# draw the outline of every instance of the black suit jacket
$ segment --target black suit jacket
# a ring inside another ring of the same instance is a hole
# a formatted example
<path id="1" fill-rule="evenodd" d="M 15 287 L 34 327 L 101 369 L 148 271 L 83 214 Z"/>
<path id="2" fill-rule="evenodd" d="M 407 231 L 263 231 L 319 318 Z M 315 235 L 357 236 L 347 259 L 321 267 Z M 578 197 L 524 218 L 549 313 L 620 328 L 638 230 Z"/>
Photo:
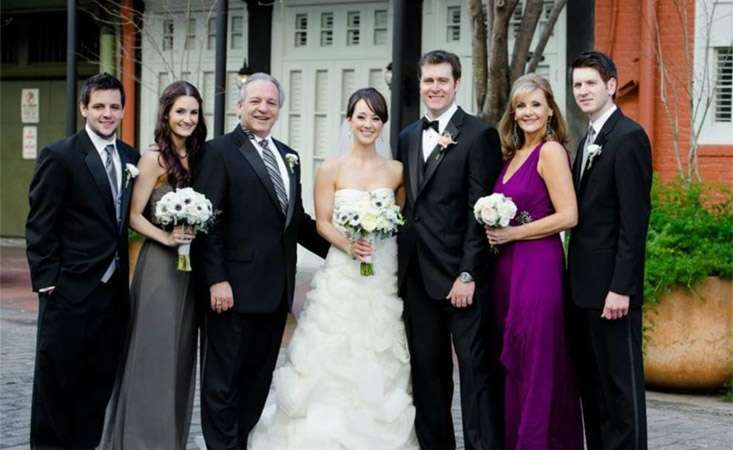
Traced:
<path id="1" fill-rule="evenodd" d="M 29 191 L 30 209 L 26 225 L 27 255 L 31 272 L 33 291 L 55 285 L 55 291 L 75 303 L 85 299 L 98 284 L 116 253 L 120 256 L 118 270 L 128 276 L 127 222 L 132 182 L 125 168 L 127 163 L 135 165 L 139 158 L 139 153 L 129 146 L 118 140 L 116 144 L 122 168 L 122 197 L 121 204 L 122 224 L 118 227 L 108 178 L 102 161 L 84 128 L 76 134 L 64 140 L 56 142 L 44 148 L 37 160 Z"/>
<path id="2" fill-rule="evenodd" d="M 594 160 L 581 179 L 580 169 L 584 139 L 580 142 L 573 167 L 573 174 L 577 197 L 579 218 L 577 226 L 572 230 L 569 246 L 568 263 L 571 296 L 576 305 L 586 308 L 603 308 L 608 290 L 624 295 L 629 295 L 631 307 L 640 307 L 643 301 L 643 289 L 645 246 L 651 206 L 650 195 L 652 176 L 651 147 L 646 133 L 637 123 L 626 117 L 619 109 L 611 115 L 598 134 L 595 143 L 601 146 L 601 152 Z"/>
<path id="3" fill-rule="evenodd" d="M 206 143 L 194 183 L 194 189 L 206 195 L 212 202 L 214 210 L 222 211 L 209 233 L 196 239 L 201 268 L 206 286 L 228 280 L 233 290 L 235 311 L 243 313 L 270 312 L 275 311 L 285 295 L 292 306 L 297 258 L 297 242 L 324 258 L 328 250 L 328 243 L 318 235 L 314 221 L 304 211 L 301 198 L 300 165 L 294 165 L 290 171 L 289 202 L 286 215 L 280 208 L 271 180 L 260 155 L 238 125 L 234 131 Z M 284 160 L 286 154 L 298 155 L 295 151 L 279 141 L 274 141 Z"/>
<path id="4" fill-rule="evenodd" d="M 458 108 L 444 131 L 450 132 L 455 142 L 423 164 L 422 137 L 421 121 L 416 121 L 401 132 L 398 142 L 397 159 L 403 163 L 407 199 L 404 212 L 406 222 L 398 234 L 399 256 L 399 286 L 403 289 L 407 270 L 413 258 L 419 258 L 423 278 L 427 292 L 432 298 L 445 298 L 459 274 L 464 271 L 471 273 L 479 284 L 487 279 L 489 254 L 483 227 L 474 219 L 473 206 L 480 197 L 490 194 L 502 165 L 500 140 L 495 128 Z"/>

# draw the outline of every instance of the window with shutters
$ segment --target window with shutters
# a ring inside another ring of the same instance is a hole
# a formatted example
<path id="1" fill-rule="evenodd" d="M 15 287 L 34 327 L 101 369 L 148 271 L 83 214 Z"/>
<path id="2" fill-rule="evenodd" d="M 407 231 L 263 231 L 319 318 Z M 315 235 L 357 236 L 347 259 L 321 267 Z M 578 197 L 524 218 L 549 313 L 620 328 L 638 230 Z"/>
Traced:
<path id="1" fill-rule="evenodd" d="M 307 35 L 308 19 L 307 14 L 295 14 L 295 36 L 294 47 L 303 47 L 307 45 Z"/>
<path id="2" fill-rule="evenodd" d="M 447 9 L 447 36 L 446 38 L 447 42 L 459 42 L 461 37 L 461 6 L 449 6 Z"/>
<path id="3" fill-rule="evenodd" d="M 358 11 L 347 12 L 347 46 L 354 46 L 359 45 L 360 41 L 360 35 L 361 15 L 362 14 Z"/>
<path id="4" fill-rule="evenodd" d="M 170 19 L 163 21 L 163 36 L 162 46 L 163 50 L 169 50 L 173 48 L 174 38 L 174 21 Z"/>
<path id="5" fill-rule="evenodd" d="M 216 18 L 209 18 L 207 26 L 207 50 L 214 50 L 216 43 Z"/>
<path id="6" fill-rule="evenodd" d="M 716 83 L 715 87 L 714 120 L 717 123 L 733 123 L 733 47 L 720 47 L 715 49 L 716 67 Z"/>
<path id="7" fill-rule="evenodd" d="M 192 49 L 196 47 L 196 19 L 191 17 L 188 21 L 187 31 L 185 43 L 185 49 Z"/>
<path id="8" fill-rule="evenodd" d="M 321 47 L 333 46 L 333 34 L 334 16 L 332 12 L 322 12 L 321 15 L 321 34 L 320 43 Z"/>
<path id="9" fill-rule="evenodd" d="M 243 16 L 232 16 L 231 19 L 230 45 L 230 49 L 237 50 L 243 48 L 244 36 L 243 34 L 244 30 L 244 21 Z"/>
<path id="10" fill-rule="evenodd" d="M 374 45 L 385 45 L 387 42 L 387 22 L 388 24 L 387 10 L 375 10 L 374 15 L 374 36 L 373 41 Z"/>

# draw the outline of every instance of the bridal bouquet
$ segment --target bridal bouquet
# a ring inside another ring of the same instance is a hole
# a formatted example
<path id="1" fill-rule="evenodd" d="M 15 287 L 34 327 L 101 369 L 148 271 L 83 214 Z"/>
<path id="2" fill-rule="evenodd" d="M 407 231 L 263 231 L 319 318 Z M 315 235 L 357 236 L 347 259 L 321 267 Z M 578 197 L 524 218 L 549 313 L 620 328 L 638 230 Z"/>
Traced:
<path id="1" fill-rule="evenodd" d="M 505 227 L 510 225 L 511 221 L 516 218 L 518 223 L 527 223 L 531 221 L 531 217 L 528 212 L 523 211 L 517 214 L 517 207 L 511 198 L 499 193 L 495 193 L 488 196 L 482 197 L 478 199 L 474 206 L 474 215 L 476 219 L 480 224 L 491 227 Z M 496 248 L 492 246 L 492 251 L 497 252 Z"/>
<path id="2" fill-rule="evenodd" d="M 404 223 L 399 206 L 395 204 L 391 192 L 386 191 L 382 192 L 371 192 L 369 198 L 361 202 L 355 202 L 344 205 L 338 205 L 335 209 L 335 225 L 344 230 L 349 239 L 364 239 L 373 243 L 376 238 L 384 238 L 394 236 L 397 232 L 398 227 Z M 371 257 L 360 264 L 360 272 L 362 276 L 373 276 L 374 272 Z"/>
<path id="3" fill-rule="evenodd" d="M 213 211 L 211 202 L 202 194 L 189 187 L 167 192 L 155 205 L 154 216 L 158 224 L 164 227 L 171 227 L 181 225 L 192 228 L 193 231 L 206 233 L 214 221 L 215 215 Z M 182 271 L 191 271 L 190 256 L 190 243 L 178 245 L 177 268 Z"/>

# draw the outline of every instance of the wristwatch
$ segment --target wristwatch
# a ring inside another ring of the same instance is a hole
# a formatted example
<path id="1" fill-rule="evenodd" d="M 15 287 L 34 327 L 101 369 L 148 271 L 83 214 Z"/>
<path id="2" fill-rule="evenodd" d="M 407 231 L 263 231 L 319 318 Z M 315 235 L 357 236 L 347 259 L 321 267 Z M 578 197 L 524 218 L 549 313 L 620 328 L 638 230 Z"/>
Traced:
<path id="1" fill-rule="evenodd" d="M 463 271 L 465 272 L 461 272 L 459 276 L 459 280 L 464 283 L 470 283 L 474 281 L 474 280 L 470 273 Z"/>

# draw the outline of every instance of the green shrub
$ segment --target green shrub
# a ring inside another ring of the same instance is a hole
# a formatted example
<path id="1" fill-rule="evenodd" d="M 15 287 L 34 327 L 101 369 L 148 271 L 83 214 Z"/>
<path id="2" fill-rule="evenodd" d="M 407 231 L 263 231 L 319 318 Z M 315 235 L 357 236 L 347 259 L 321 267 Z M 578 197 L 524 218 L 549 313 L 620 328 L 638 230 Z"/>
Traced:
<path id="1" fill-rule="evenodd" d="M 646 252 L 646 267 L 644 293 L 646 306 L 656 304 L 664 293 L 676 286 L 691 288 L 707 276 L 717 276 L 728 279 L 733 278 L 733 196 L 729 188 L 718 185 L 698 183 L 688 184 L 680 180 L 664 183 L 655 178 L 652 190 L 652 208 Z"/>

